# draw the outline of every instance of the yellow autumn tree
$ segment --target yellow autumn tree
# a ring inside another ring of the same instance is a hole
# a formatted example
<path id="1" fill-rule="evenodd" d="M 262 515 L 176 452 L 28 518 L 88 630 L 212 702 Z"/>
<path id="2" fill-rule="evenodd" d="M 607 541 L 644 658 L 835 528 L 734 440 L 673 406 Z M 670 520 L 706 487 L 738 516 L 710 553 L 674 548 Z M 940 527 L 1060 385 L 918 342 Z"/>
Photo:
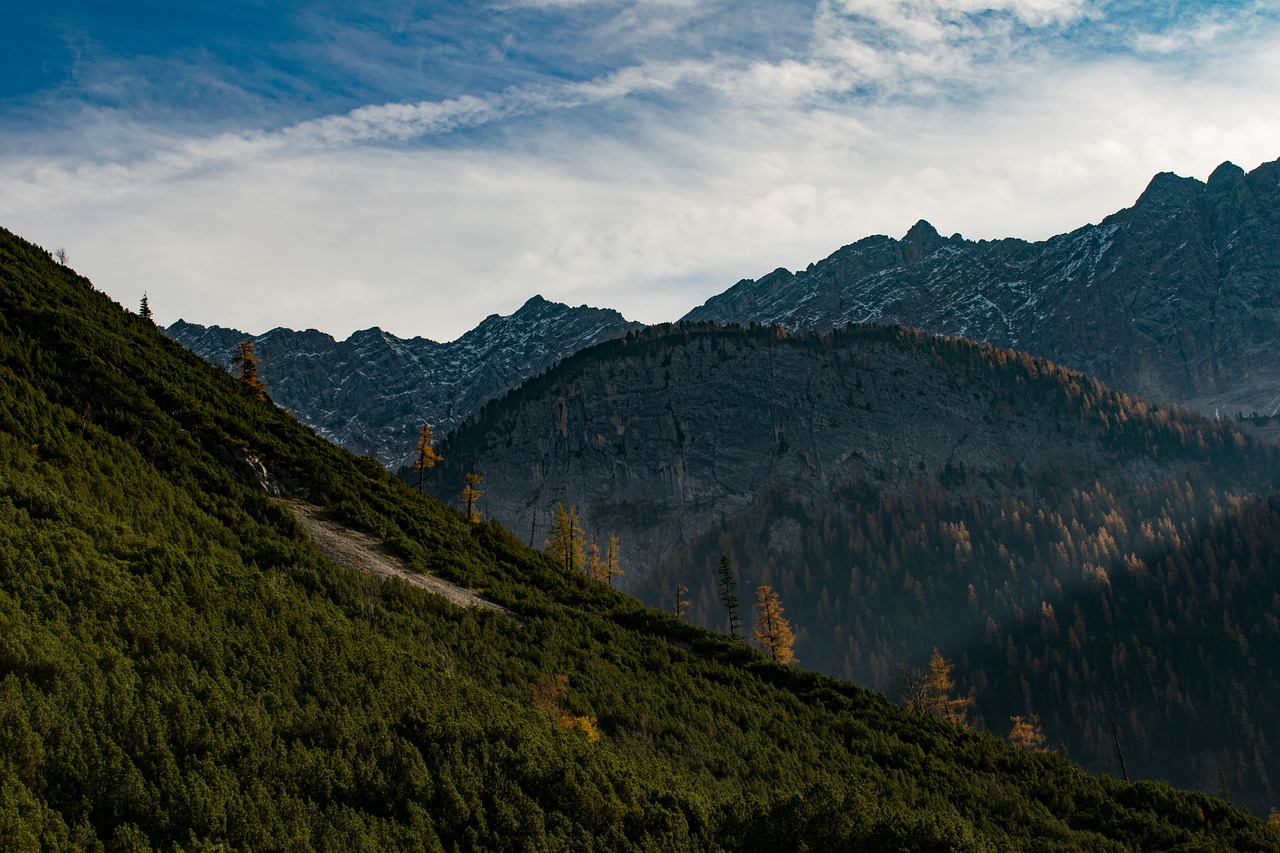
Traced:
<path id="1" fill-rule="evenodd" d="M 418 473 L 417 487 L 420 493 L 424 488 L 424 483 L 427 472 L 443 459 L 435 448 L 435 440 L 432 429 L 429 423 L 424 423 L 420 428 L 419 433 L 420 437 L 414 452 L 418 455 L 411 468 Z"/>
<path id="2" fill-rule="evenodd" d="M 576 729 L 582 732 L 593 742 L 600 740 L 596 718 L 583 715 L 574 715 L 563 706 L 568 695 L 568 677 L 561 674 L 550 678 L 542 676 L 530 685 L 533 704 L 553 717 L 561 729 Z"/>
<path id="3" fill-rule="evenodd" d="M 544 545 L 544 549 L 549 552 L 569 571 L 585 570 L 584 535 L 576 511 L 572 506 L 566 507 L 561 503 L 557 503 L 552 524 L 551 536 Z"/>
<path id="4" fill-rule="evenodd" d="M 972 699 L 952 696 L 954 686 L 951 676 L 952 665 L 935 647 L 927 670 L 912 669 L 904 671 L 904 700 L 908 710 L 940 717 L 962 725 L 967 724 L 966 713 Z"/>
<path id="5" fill-rule="evenodd" d="M 757 590 L 757 608 L 759 615 L 753 637 L 764 649 L 776 663 L 791 664 L 795 662 L 793 647 L 794 636 L 788 622 L 784 617 L 779 597 L 770 585 L 760 585 Z"/>
<path id="6" fill-rule="evenodd" d="M 473 471 L 467 473 L 464 478 L 464 487 L 461 497 L 467 519 L 472 524 L 478 524 L 480 520 L 480 514 L 477 502 L 484 492 L 478 488 L 482 477 L 477 473 Z"/>
<path id="7" fill-rule="evenodd" d="M 1035 713 L 1025 717 L 1017 715 L 1010 718 L 1013 725 L 1008 737 L 1009 743 L 1016 747 L 1032 751 L 1044 751 L 1046 739 L 1041 728 L 1039 717 Z"/>
<path id="8" fill-rule="evenodd" d="M 612 586 L 614 578 L 623 575 L 619 560 L 619 553 L 620 545 L 617 535 L 609 534 L 602 568 L 605 582 Z"/>
<path id="9" fill-rule="evenodd" d="M 241 382 L 249 388 L 255 398 L 264 400 L 265 396 L 266 384 L 258 377 L 258 362 L 254 345 L 251 339 L 245 339 L 238 344 L 232 359 L 233 372 Z"/>
<path id="10" fill-rule="evenodd" d="M 588 579 L 599 582 L 603 582 L 607 580 L 605 573 L 605 565 L 600 553 L 600 548 L 592 535 L 588 540 L 585 550 L 584 559 L 584 571 Z"/>

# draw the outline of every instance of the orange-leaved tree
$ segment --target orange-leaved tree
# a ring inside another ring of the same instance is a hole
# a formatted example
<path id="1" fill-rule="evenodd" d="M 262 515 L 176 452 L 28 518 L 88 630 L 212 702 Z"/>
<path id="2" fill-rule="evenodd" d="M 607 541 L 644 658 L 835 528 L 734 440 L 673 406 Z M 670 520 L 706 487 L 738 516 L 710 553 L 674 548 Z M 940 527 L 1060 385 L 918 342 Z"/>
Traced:
<path id="1" fill-rule="evenodd" d="M 556 504 L 550 539 L 545 543 L 544 550 L 548 551 L 569 571 L 585 570 L 584 543 L 584 535 L 575 508 L 571 506 L 566 508 L 561 502 Z"/>
<path id="2" fill-rule="evenodd" d="M 420 428 L 419 433 L 420 437 L 415 449 L 417 456 L 411 468 L 418 473 L 417 487 L 420 493 L 424 488 L 424 483 L 427 472 L 443 459 L 436 449 L 435 440 L 432 429 L 429 423 L 424 423 Z"/>
<path id="3" fill-rule="evenodd" d="M 461 496 L 467 520 L 473 524 L 478 524 L 480 520 L 480 514 L 477 502 L 484 492 L 478 488 L 482 478 L 478 473 L 471 471 L 464 476 L 465 485 Z"/>
<path id="4" fill-rule="evenodd" d="M 1037 714 L 1032 714 L 1027 717 L 1017 715 L 1010 718 L 1013 725 L 1008 738 L 1010 745 L 1024 749 L 1034 751 L 1044 751 L 1046 740 L 1041 727 L 1039 718 Z"/>
<path id="5" fill-rule="evenodd" d="M 251 391 L 257 399 L 265 399 L 266 384 L 258 377 L 258 362 L 253 341 L 247 338 L 238 344 L 232 362 L 234 373 Z"/>
<path id="6" fill-rule="evenodd" d="M 757 590 L 757 607 L 759 615 L 753 637 L 765 650 L 776 663 L 791 664 L 795 662 L 793 647 L 794 636 L 788 621 L 783 615 L 783 609 L 778 595 L 770 585 L 760 585 Z"/>

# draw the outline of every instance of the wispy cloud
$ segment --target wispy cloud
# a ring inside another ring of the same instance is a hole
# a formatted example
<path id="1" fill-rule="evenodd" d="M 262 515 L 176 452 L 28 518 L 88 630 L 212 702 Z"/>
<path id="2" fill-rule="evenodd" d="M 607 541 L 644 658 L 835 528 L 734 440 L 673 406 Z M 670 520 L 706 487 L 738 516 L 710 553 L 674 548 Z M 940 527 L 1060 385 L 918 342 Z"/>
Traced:
<path id="1" fill-rule="evenodd" d="M 448 97 L 410 98 L 346 109 L 266 129 L 192 135 L 123 110 L 98 107 L 79 113 L 76 143 L 0 154 L 0 219 L 22 234 L 71 248 L 73 263 L 127 303 L 147 289 L 159 317 L 236 325 L 258 332 L 272 325 L 314 326 L 339 334 L 376 323 L 399 334 L 452 338 L 492 311 L 510 312 L 535 291 L 567 302 L 611 305 L 642 321 L 670 320 L 741 277 L 806 263 L 868 233 L 902 234 L 920 216 L 973 237 L 1046 237 L 1131 203 L 1154 171 L 1170 169 L 1203 177 L 1224 158 L 1248 167 L 1279 156 L 1280 120 L 1271 106 L 1280 77 L 1274 14 L 1249 6 L 1163 20 L 1134 16 L 1130 6 L 1091 0 L 823 0 L 771 32 L 767 3 L 599 1 L 578 8 L 550 2 L 505 4 L 520 28 L 569 18 L 595 71 L 555 65 L 560 55 L 525 60 L 507 82 Z M 394 32 L 398 68 L 422 45 Z M 504 19 L 492 19 L 486 49 L 502 48 Z M 534 30 L 517 34 L 520 46 L 539 42 Z"/>

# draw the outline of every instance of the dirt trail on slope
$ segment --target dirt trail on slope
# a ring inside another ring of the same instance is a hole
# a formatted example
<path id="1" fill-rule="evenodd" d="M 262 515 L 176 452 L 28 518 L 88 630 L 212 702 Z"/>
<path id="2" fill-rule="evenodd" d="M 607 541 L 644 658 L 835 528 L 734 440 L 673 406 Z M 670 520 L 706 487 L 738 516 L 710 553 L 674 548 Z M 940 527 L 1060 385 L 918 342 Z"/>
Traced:
<path id="1" fill-rule="evenodd" d="M 400 560 L 388 553 L 385 544 L 372 536 L 349 528 L 335 521 L 316 505 L 296 500 L 282 500 L 282 504 L 288 508 L 312 537 L 323 554 L 334 561 L 363 573 L 384 577 L 394 577 L 443 597 L 459 607 L 489 609 L 515 617 L 514 612 L 484 598 L 472 591 L 434 576 L 410 571 Z"/>

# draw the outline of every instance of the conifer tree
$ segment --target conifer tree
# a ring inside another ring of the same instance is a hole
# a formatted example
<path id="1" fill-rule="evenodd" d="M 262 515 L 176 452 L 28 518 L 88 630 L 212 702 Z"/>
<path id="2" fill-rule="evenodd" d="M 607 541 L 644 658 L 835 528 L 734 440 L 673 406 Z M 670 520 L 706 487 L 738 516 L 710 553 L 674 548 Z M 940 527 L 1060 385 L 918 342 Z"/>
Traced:
<path id="1" fill-rule="evenodd" d="M 683 597 L 688 594 L 689 588 L 686 584 L 677 583 L 675 586 L 675 599 L 674 614 L 677 619 L 683 621 L 687 615 L 687 609 L 690 602 Z"/>
<path id="2" fill-rule="evenodd" d="M 478 524 L 480 520 L 480 514 L 478 506 L 478 499 L 483 495 L 483 491 L 478 488 L 481 481 L 481 476 L 472 470 L 466 474 L 464 478 L 465 485 L 461 496 L 466 516 L 470 524 Z"/>
<path id="3" fill-rule="evenodd" d="M 420 493 L 424 490 L 424 483 L 427 472 L 443 459 L 436 450 L 433 432 L 429 423 L 424 423 L 419 430 L 420 438 L 415 448 L 417 458 L 411 468 L 418 473 L 417 488 Z"/>
<path id="4" fill-rule="evenodd" d="M 1013 726 L 1008 737 L 1009 743 L 1013 746 L 1032 751 L 1044 751 L 1046 739 L 1041 728 L 1038 715 L 1032 714 L 1028 717 L 1017 715 L 1010 718 Z"/>
<path id="5" fill-rule="evenodd" d="M 576 511 L 572 506 L 567 508 L 561 503 L 557 503 L 553 519 L 551 536 L 544 547 L 569 571 L 577 571 L 583 569 L 585 562 L 583 541 L 584 533 L 580 525 Z"/>
<path id="6" fill-rule="evenodd" d="M 258 364 L 254 344 L 249 338 L 238 343 L 232 362 L 234 373 L 244 385 L 248 387 L 257 399 L 265 399 L 266 384 L 258 377 Z"/>
<path id="7" fill-rule="evenodd" d="M 601 557 L 599 546 L 595 540 L 594 536 L 590 536 L 585 548 L 584 571 L 588 579 L 602 583 L 607 581 L 604 563 Z"/>
<path id="8" fill-rule="evenodd" d="M 757 608 L 759 612 L 753 639 L 759 643 L 776 663 L 791 664 L 795 662 L 793 647 L 794 636 L 788 622 L 783 615 L 783 611 L 778 594 L 768 585 L 760 585 L 757 590 Z"/>
<path id="9" fill-rule="evenodd" d="M 729 634 L 734 639 L 739 639 L 739 631 L 741 627 L 741 621 L 738 613 L 739 599 L 735 592 L 737 583 L 730 560 L 727 554 L 722 554 L 719 565 L 720 587 L 721 599 L 727 609 L 729 618 Z"/>
<path id="10" fill-rule="evenodd" d="M 153 318 L 152 312 L 150 308 L 147 294 L 145 291 L 141 299 L 139 310 L 139 316 L 146 320 L 151 321 Z"/>
<path id="11" fill-rule="evenodd" d="M 935 715 L 962 725 L 966 723 L 966 709 L 972 703 L 969 698 L 951 696 L 954 686 L 950 675 L 953 665 L 935 648 L 931 657 L 928 674 L 926 680 L 929 712 Z"/>
<path id="12" fill-rule="evenodd" d="M 618 537 L 614 534 L 609 534 L 607 542 L 603 568 L 605 581 L 612 587 L 614 578 L 623 575 L 619 560 L 619 551 L 620 545 Z"/>

